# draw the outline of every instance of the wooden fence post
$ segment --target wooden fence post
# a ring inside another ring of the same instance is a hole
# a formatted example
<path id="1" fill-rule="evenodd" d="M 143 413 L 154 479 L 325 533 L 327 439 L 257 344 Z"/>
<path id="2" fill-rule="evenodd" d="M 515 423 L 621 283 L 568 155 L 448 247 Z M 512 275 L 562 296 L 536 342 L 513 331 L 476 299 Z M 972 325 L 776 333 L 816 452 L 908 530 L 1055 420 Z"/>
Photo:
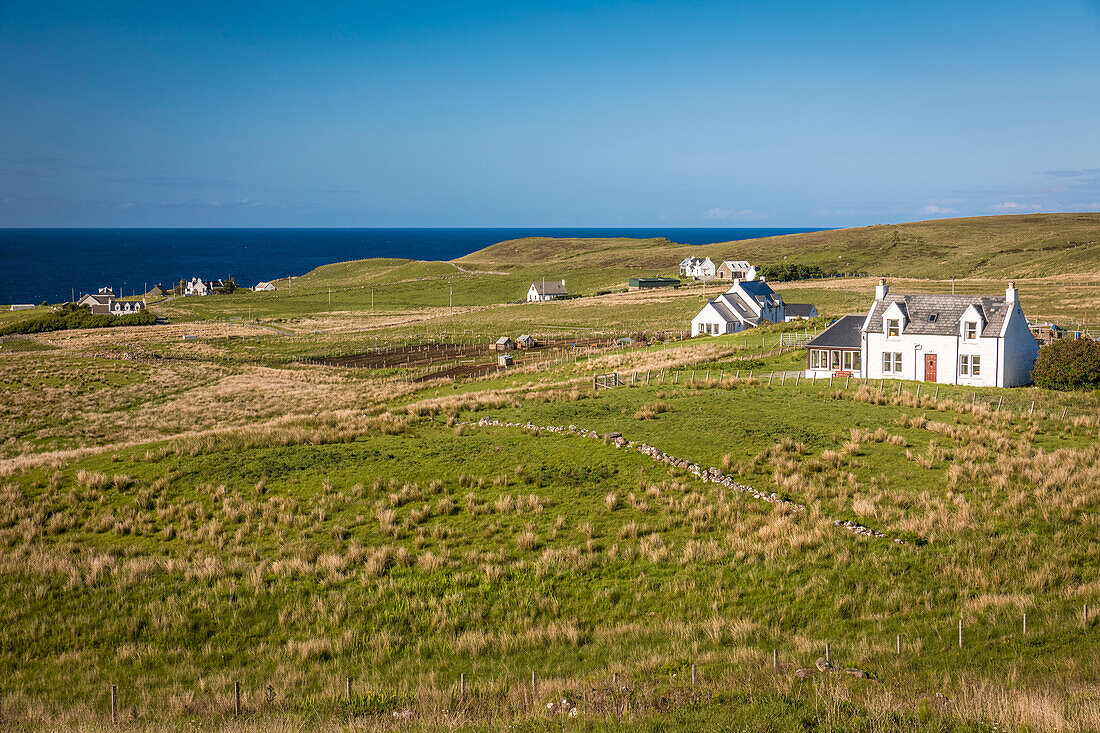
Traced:
<path id="1" fill-rule="evenodd" d="M 235 716 L 238 717 L 241 715 L 241 708 L 240 685 L 239 681 L 234 681 L 234 706 Z"/>
<path id="2" fill-rule="evenodd" d="M 1022 618 L 1022 631 L 1023 635 L 1027 636 L 1027 613 L 1023 611 Z"/>
<path id="3" fill-rule="evenodd" d="M 538 692 L 538 680 L 536 671 L 532 670 L 531 675 L 531 682 L 533 698 L 537 698 Z"/>
<path id="4" fill-rule="evenodd" d="M 963 619 L 960 617 L 958 624 L 958 645 L 961 650 L 964 646 L 963 627 Z"/>
<path id="5" fill-rule="evenodd" d="M 1062 421 L 1064 421 L 1066 414 L 1068 410 L 1068 406 L 1064 407 L 1063 412 L 1060 419 Z"/>
<path id="6" fill-rule="evenodd" d="M 902 649 L 901 636 L 899 633 L 896 637 L 896 653 L 900 657 Z"/>
<path id="7" fill-rule="evenodd" d="M 691 668 L 691 682 L 692 686 L 695 686 L 697 682 L 697 667 L 695 663 L 692 663 Z"/>
<path id="8" fill-rule="evenodd" d="M 466 677 L 465 673 L 460 673 L 460 699 L 465 700 L 466 694 Z"/>
<path id="9" fill-rule="evenodd" d="M 778 649 L 773 647 L 773 656 L 772 660 L 773 666 L 773 671 L 778 671 Z"/>
<path id="10" fill-rule="evenodd" d="M 998 404 L 996 410 L 999 414 L 999 411 L 1003 402 L 1003 395 L 1001 395 L 999 399 Z"/>
<path id="11" fill-rule="evenodd" d="M 831 665 L 831 645 L 827 641 L 826 646 L 826 651 L 825 655 L 826 663 Z"/>
<path id="12" fill-rule="evenodd" d="M 1088 604 L 1084 602 L 1082 613 L 1082 620 L 1083 628 L 1087 630 L 1088 622 Z"/>
<path id="13" fill-rule="evenodd" d="M 352 695 L 352 681 L 351 677 L 346 677 L 345 682 L 345 692 L 346 700 L 350 702 Z"/>
<path id="14" fill-rule="evenodd" d="M 117 685 L 112 684 L 110 692 L 111 694 L 111 719 L 113 724 L 117 724 L 118 720 L 117 693 Z"/>

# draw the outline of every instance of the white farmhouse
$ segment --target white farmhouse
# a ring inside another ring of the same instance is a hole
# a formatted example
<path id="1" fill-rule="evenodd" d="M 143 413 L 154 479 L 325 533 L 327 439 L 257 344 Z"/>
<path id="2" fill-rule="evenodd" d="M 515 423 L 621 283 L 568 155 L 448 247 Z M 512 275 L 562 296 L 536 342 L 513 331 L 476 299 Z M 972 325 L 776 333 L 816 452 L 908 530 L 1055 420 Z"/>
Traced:
<path id="1" fill-rule="evenodd" d="M 785 304 L 781 298 L 764 280 L 747 282 L 738 281 L 727 291 L 716 298 L 710 300 L 692 320 L 692 336 L 736 333 L 748 328 L 754 327 L 766 321 L 778 323 L 785 321 Z"/>
<path id="2" fill-rule="evenodd" d="M 540 301 L 547 301 L 568 296 L 564 279 L 559 281 L 544 281 L 533 282 L 530 287 L 527 296 L 527 301 L 531 302 Z"/>
<path id="3" fill-rule="evenodd" d="M 277 289 L 273 283 L 266 281 L 257 283 L 253 288 L 254 292 L 270 291 L 274 291 Z"/>
<path id="4" fill-rule="evenodd" d="M 850 328 L 850 317 L 842 319 L 808 344 L 807 376 L 846 372 L 856 377 L 901 379 L 975 386 L 1011 387 L 1029 383 L 1031 371 L 1038 353 L 1038 346 L 1020 307 L 1015 283 L 1010 283 L 1003 298 L 995 296 L 912 294 L 891 294 L 884 277 L 876 288 L 875 300 L 857 332 Z"/>
<path id="5" fill-rule="evenodd" d="M 716 273 L 716 267 L 712 260 L 708 257 L 704 258 L 686 257 L 680 264 L 680 275 L 690 277 L 697 279 L 707 279 L 714 278 Z"/>
<path id="6" fill-rule="evenodd" d="M 184 296 L 202 296 L 224 292 L 225 286 L 224 280 L 209 280 L 205 281 L 198 277 L 194 277 L 185 284 Z"/>

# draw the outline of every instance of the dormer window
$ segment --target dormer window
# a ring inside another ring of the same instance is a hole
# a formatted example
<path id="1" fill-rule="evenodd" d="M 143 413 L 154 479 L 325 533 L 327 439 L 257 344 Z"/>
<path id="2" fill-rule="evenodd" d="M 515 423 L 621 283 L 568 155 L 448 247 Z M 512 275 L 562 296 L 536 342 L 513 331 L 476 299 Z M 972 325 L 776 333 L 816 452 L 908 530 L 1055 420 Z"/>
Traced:
<path id="1" fill-rule="evenodd" d="M 964 339 L 969 340 L 975 340 L 978 335 L 978 322 L 968 321 L 964 323 Z"/>
<path id="2" fill-rule="evenodd" d="M 886 334 L 888 338 L 895 338 L 900 336 L 901 327 L 901 323 L 900 319 L 886 319 Z"/>

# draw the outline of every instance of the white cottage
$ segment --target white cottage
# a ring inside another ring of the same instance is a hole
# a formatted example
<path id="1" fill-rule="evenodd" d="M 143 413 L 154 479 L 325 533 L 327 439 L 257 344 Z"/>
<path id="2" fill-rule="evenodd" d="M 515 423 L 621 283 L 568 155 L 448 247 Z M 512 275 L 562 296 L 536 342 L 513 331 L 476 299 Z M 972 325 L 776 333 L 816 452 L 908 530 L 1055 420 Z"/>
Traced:
<path id="1" fill-rule="evenodd" d="M 1012 387 L 1029 383 L 1031 370 L 1038 355 L 1038 346 L 1020 307 L 1015 283 L 1010 283 L 1003 298 L 992 296 L 915 294 L 892 294 L 883 278 L 876 288 L 875 299 L 856 336 L 851 328 L 844 327 L 830 334 L 845 318 L 808 344 L 807 376 L 846 371 L 857 377 L 902 379 L 976 386 Z M 854 351 L 860 352 L 858 358 L 844 356 Z M 836 354 L 840 354 L 839 370 Z"/>
<path id="2" fill-rule="evenodd" d="M 566 289 L 564 279 L 557 281 L 540 281 L 531 283 L 527 296 L 527 301 L 531 302 L 540 301 L 548 301 L 553 299 L 567 297 L 568 293 Z"/>
<path id="3" fill-rule="evenodd" d="M 680 275 L 690 277 L 697 279 L 709 279 L 715 277 L 716 269 L 714 262 L 708 257 L 705 258 L 689 257 L 684 258 L 680 264 Z"/>
<path id="4" fill-rule="evenodd" d="M 765 321 L 778 323 L 785 321 L 785 305 L 780 297 L 764 280 L 747 282 L 737 281 L 729 290 L 708 302 L 692 320 L 692 336 L 736 333 L 758 325 Z"/>

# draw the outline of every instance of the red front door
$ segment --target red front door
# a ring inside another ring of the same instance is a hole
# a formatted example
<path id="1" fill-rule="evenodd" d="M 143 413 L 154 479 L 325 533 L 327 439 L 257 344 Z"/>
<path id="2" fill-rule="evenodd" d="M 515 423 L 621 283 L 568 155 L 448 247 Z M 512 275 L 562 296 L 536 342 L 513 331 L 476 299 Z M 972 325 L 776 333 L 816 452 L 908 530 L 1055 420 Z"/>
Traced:
<path id="1" fill-rule="evenodd" d="M 929 353 L 925 355 L 925 382 L 937 382 L 937 355 L 935 354 Z"/>

